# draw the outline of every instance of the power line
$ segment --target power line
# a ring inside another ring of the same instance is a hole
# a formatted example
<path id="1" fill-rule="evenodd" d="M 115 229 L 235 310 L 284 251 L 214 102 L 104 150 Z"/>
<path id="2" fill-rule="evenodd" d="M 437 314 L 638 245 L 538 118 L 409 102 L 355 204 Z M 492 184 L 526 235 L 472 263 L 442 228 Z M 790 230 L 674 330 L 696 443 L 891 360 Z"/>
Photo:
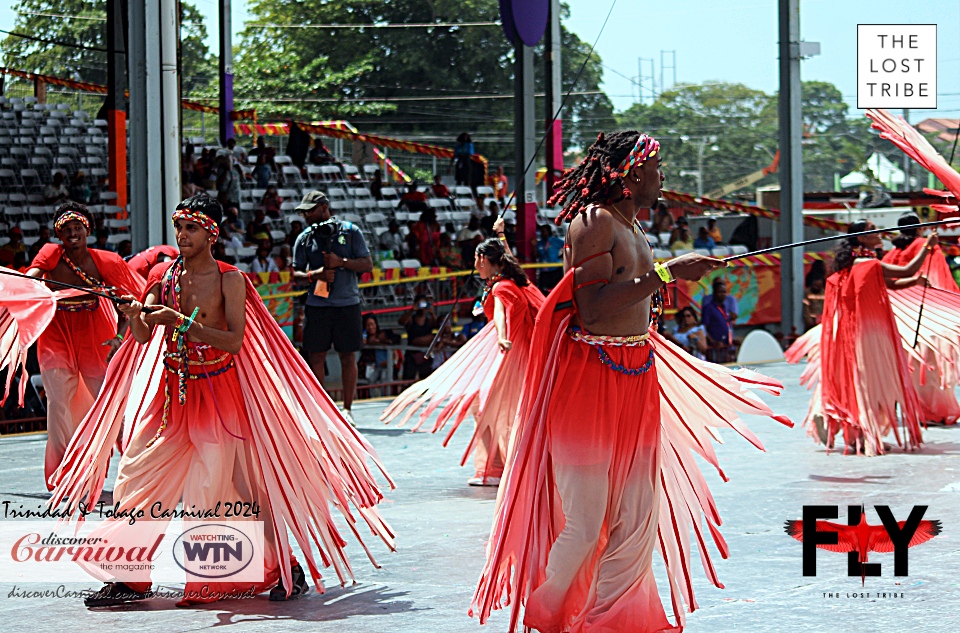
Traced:
<path id="1" fill-rule="evenodd" d="M 0 29 L 0 33 L 5 33 L 11 36 L 26 39 L 43 43 L 72 48 L 107 53 L 107 49 L 74 44 L 60 41 L 34 37 L 22 33 L 12 32 Z"/>
<path id="2" fill-rule="evenodd" d="M 251 24 L 246 24 L 245 27 L 260 28 L 277 28 L 284 29 L 291 28 L 314 29 L 393 29 L 420 28 L 451 28 L 502 26 L 500 21 L 484 21 L 482 22 L 474 22 L 396 23 L 345 24 L 340 23 L 322 24 L 279 24 L 275 23 Z"/>
<path id="3" fill-rule="evenodd" d="M 308 98 L 292 97 L 287 98 L 235 97 L 235 101 L 250 101 L 284 103 L 295 103 L 299 102 L 314 103 L 325 103 L 329 102 L 344 103 L 371 102 L 389 102 L 448 101 L 475 100 L 504 99 L 512 99 L 516 96 L 512 94 L 503 94 L 501 95 L 457 95 L 426 97 L 363 97 L 349 98 L 327 97 Z M 602 91 L 581 91 L 567 93 L 576 96 L 603 94 Z M 196 100 L 216 101 L 218 97 L 203 97 Z M 544 97 L 543 93 L 533 95 L 540 98 Z"/>

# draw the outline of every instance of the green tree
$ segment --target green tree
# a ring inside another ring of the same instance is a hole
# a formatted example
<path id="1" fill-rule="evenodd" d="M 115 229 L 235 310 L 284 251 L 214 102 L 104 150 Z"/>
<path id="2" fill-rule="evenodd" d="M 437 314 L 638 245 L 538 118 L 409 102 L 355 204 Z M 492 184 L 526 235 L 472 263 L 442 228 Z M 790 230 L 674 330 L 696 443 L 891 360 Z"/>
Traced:
<path id="1" fill-rule="evenodd" d="M 307 118 L 348 117 L 359 129 L 451 146 L 458 133 L 469 130 L 480 153 L 508 164 L 513 154 L 513 50 L 499 26 L 447 26 L 351 29 L 285 28 L 305 24 L 415 24 L 467 22 L 490 22 L 500 19 L 497 0 L 394 0 L 387 2 L 357 0 L 255 0 L 249 7 L 252 19 L 242 34 L 237 57 L 237 94 L 273 117 L 294 116 Z M 563 117 L 569 138 L 579 139 L 580 130 L 603 117 L 612 118 L 612 107 L 605 95 L 572 96 Z M 564 30 L 563 82 L 571 82 L 589 47 Z M 598 58 L 589 63 L 575 90 L 586 92 L 598 90 L 602 69 Z M 545 108 L 538 99 L 537 114 L 542 126 Z M 264 97 L 284 99 L 279 102 L 263 101 Z M 305 100 L 298 103 L 289 100 L 299 97 Z"/>
<path id="2" fill-rule="evenodd" d="M 18 15 L 12 32 L 31 36 L 37 40 L 9 35 L 3 40 L 3 63 L 8 67 L 29 72 L 80 80 L 104 85 L 107 80 L 106 31 L 106 3 L 81 0 L 18 0 L 11 9 Z M 181 2 L 181 40 L 182 88 L 185 96 L 210 82 L 215 76 L 216 70 L 209 56 L 205 42 L 207 34 L 201 15 L 193 4 Z"/>

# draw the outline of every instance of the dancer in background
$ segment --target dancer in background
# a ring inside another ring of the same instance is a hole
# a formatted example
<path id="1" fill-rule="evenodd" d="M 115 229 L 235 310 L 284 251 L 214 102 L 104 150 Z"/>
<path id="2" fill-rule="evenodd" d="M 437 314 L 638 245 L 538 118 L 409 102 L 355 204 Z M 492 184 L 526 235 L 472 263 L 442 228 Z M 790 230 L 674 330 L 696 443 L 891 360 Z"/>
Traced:
<path id="1" fill-rule="evenodd" d="M 185 508 L 211 509 L 224 502 L 245 502 L 265 524 L 264 580 L 260 583 L 187 583 L 182 607 L 223 597 L 271 588 L 271 600 L 284 600 L 307 592 L 305 574 L 291 553 L 288 531 L 292 531 L 318 589 L 323 590 L 312 547 L 318 548 L 323 565 L 333 566 L 342 585 L 353 579 L 343 540 L 330 512 L 335 505 L 359 541 L 359 520 L 393 550 L 393 535 L 375 507 L 383 497 L 366 462 L 369 457 L 385 475 L 372 447 L 346 421 L 271 316 L 251 283 L 234 267 L 213 259 L 211 248 L 218 238 L 221 209 L 216 201 L 202 193 L 181 202 L 173 216 L 181 257 L 152 269 L 143 303 L 134 300 L 122 308 L 131 320 L 134 341 L 127 341 L 114 361 L 100 397 L 75 436 L 53 481 L 58 485 L 49 504 L 98 498 L 113 450 L 124 427 L 114 498 L 120 511 L 153 506 L 172 511 L 182 499 Z M 88 606 L 107 606 L 145 597 L 152 581 L 147 571 L 112 582 L 85 601 Z M 108 521 L 103 534 L 120 539 L 126 520 Z M 130 416 L 124 421 L 129 396 L 133 399 Z M 161 530 L 164 524 L 156 520 L 151 527 Z M 144 313 L 144 305 L 161 307 Z"/>
<path id="2" fill-rule="evenodd" d="M 652 564 L 655 549 L 665 558 L 678 628 L 682 626 L 684 601 L 695 609 L 691 586 L 690 530 L 696 531 L 701 559 L 711 581 L 720 586 L 705 547 L 702 514 L 723 556 L 728 550 L 714 526 L 720 524 L 715 505 L 692 454 L 696 453 L 718 467 L 712 444 L 718 428 L 732 428 L 759 447 L 759 441 L 739 422 L 738 413 L 774 414 L 751 390 L 780 391 L 780 383 L 745 370 L 734 371 L 693 358 L 654 332 L 661 307 L 660 289 L 673 278 L 697 280 L 725 263 L 693 253 L 657 265 L 635 216 L 658 201 L 662 180 L 658 141 L 634 131 L 599 136 L 581 164 L 563 176 L 551 204 L 567 202 L 559 220 L 570 220 L 565 276 L 543 303 L 535 325 L 528 367 L 484 568 L 471 610 L 484 623 L 492 609 L 511 606 L 510 632 L 517 631 L 522 616 L 523 626 L 545 633 L 601 631 L 631 633 L 671 629 L 657 591 Z"/>
<path id="3" fill-rule="evenodd" d="M 530 343 L 537 312 L 543 301 L 543 295 L 529 280 L 503 240 L 504 223 L 501 217 L 493 227 L 500 237 L 487 239 L 477 246 L 474 266 L 485 284 L 483 293 L 473 310 L 486 316 L 488 324 L 427 378 L 409 387 L 383 412 L 381 419 L 388 422 L 403 414 L 400 424 L 404 423 L 426 404 L 414 429 L 418 428 L 446 401 L 431 431 L 439 432 L 452 417 L 454 421 L 444 441 L 445 446 L 468 413 L 472 413 L 476 422 L 474 434 L 463 456 L 462 465 L 473 450 L 475 473 L 467 482 L 473 486 L 497 486 L 500 482 L 530 351 Z"/>
<path id="4" fill-rule="evenodd" d="M 954 424 L 960 417 L 960 407 L 954 391 L 960 376 L 948 362 L 942 367 L 937 363 L 938 352 L 924 345 L 922 361 L 910 355 L 911 376 L 918 394 L 924 420 L 928 422 Z M 930 251 L 921 272 L 932 288 L 955 293 L 960 291 L 939 244 Z M 920 251 L 927 247 L 927 240 L 919 234 L 920 229 L 901 229 L 901 235 L 892 240 L 894 248 L 885 254 L 882 262 L 902 266 L 913 260 Z M 922 221 L 914 212 L 907 212 L 898 219 L 898 227 L 918 224 Z"/>
<path id="5" fill-rule="evenodd" d="M 81 295 L 58 301 L 56 316 L 37 341 L 38 358 L 47 402 L 47 441 L 44 469 L 44 476 L 48 489 L 52 489 L 50 478 L 61 462 L 67 447 L 81 421 L 90 409 L 103 383 L 109 360 L 120 346 L 128 327 L 126 317 L 118 314 L 110 300 L 92 295 Z M 45 244 L 31 263 L 28 275 L 92 288 L 101 292 L 140 295 L 145 280 L 133 270 L 114 252 L 88 248 L 86 243 L 94 223 L 88 209 L 83 204 L 68 202 L 59 207 L 54 225 L 55 231 L 62 244 Z"/>

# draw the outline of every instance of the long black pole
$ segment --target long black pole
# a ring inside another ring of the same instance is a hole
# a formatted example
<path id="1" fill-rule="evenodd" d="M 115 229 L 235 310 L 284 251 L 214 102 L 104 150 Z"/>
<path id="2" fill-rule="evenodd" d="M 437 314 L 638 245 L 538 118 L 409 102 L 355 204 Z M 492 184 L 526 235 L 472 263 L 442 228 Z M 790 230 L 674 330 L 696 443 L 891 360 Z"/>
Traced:
<path id="1" fill-rule="evenodd" d="M 53 284 L 62 287 L 84 291 L 85 293 L 94 295 L 108 299 L 117 304 L 127 304 L 132 303 L 130 300 L 108 295 L 97 291 L 88 286 L 80 286 L 54 280 L 34 277 L 1 267 L 0 268 L 0 274 L 27 279 L 39 283 Z M 150 312 L 156 309 L 154 306 L 144 306 L 143 311 Z"/>
<path id="2" fill-rule="evenodd" d="M 951 218 L 946 220 L 893 227 L 876 229 L 852 233 L 839 234 L 834 236 L 829 236 L 783 245 L 766 248 L 742 254 L 723 257 L 722 261 L 730 261 L 767 253 L 800 247 L 812 244 L 865 235 L 881 233 L 888 233 L 897 232 L 906 229 L 914 229 L 951 224 L 960 224 L 960 218 Z"/>
<path id="3" fill-rule="evenodd" d="M 444 327 L 451 318 L 453 313 L 458 309 L 459 303 L 466 287 L 473 278 L 476 270 L 472 270 L 469 276 L 464 277 L 464 281 L 459 290 L 452 307 L 451 311 L 446 314 L 441 322 L 435 335 L 424 356 L 432 359 L 435 353 L 435 348 L 442 334 Z"/>
<path id="4" fill-rule="evenodd" d="M 913 347 L 915 350 L 919 341 L 919 334 L 925 300 L 926 291 L 930 281 L 925 281 L 922 293 L 920 307 L 918 313 L 918 319 L 916 327 L 915 336 Z M 931 254 L 927 253 L 927 267 L 926 275 L 928 275 L 932 259 Z"/>

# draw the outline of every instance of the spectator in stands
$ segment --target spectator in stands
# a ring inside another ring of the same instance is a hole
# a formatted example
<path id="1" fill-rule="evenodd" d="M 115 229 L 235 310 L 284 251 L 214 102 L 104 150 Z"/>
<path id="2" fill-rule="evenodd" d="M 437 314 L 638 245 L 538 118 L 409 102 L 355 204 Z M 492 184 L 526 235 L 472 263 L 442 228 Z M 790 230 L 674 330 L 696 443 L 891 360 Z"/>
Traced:
<path id="1" fill-rule="evenodd" d="M 717 244 L 723 244 L 723 238 L 722 233 L 719 228 L 717 224 L 717 220 L 714 218 L 709 218 L 706 229 L 708 234 L 713 241 Z"/>
<path id="2" fill-rule="evenodd" d="M 411 233 L 416 239 L 417 246 L 416 252 L 421 263 L 426 266 L 433 265 L 436 261 L 439 239 L 440 229 L 435 210 L 431 209 L 427 209 L 421 213 L 419 220 L 411 226 Z"/>
<path id="3" fill-rule="evenodd" d="M 451 323 L 448 319 L 443 325 L 432 359 L 432 369 L 435 370 L 439 367 L 457 351 L 461 347 L 466 343 L 466 337 L 462 334 L 454 334 Z"/>
<path id="4" fill-rule="evenodd" d="M 454 155 L 451 164 L 455 170 L 455 179 L 457 185 L 470 186 L 470 182 L 471 162 L 475 149 L 469 134 L 465 132 L 459 135 L 454 150 Z"/>
<path id="5" fill-rule="evenodd" d="M 703 298 L 701 311 L 703 316 L 702 322 L 708 337 L 708 342 L 710 347 L 720 351 L 719 358 L 726 358 L 725 350 L 729 350 L 734 345 L 734 325 L 738 316 L 736 299 L 728 294 L 725 279 L 717 277 L 712 283 L 713 294 Z M 725 362 L 723 359 L 717 362 Z"/>
<path id="6" fill-rule="evenodd" d="M 699 323 L 696 311 L 692 306 L 686 306 L 678 311 L 675 316 L 676 328 L 671 332 L 665 331 L 665 336 L 697 358 L 705 359 L 707 350 L 707 337 L 704 327 Z"/>
<path id="7" fill-rule="evenodd" d="M 232 206 L 239 208 L 240 190 L 240 182 L 236 171 L 231 168 L 231 161 L 229 155 L 225 154 L 217 157 L 217 175 L 216 186 L 218 193 L 218 200 L 223 208 Z"/>
<path id="8" fill-rule="evenodd" d="M 501 207 L 496 200 L 490 199 L 487 205 L 487 213 L 492 219 L 494 222 L 498 216 L 499 217 L 501 213 Z M 480 211 L 480 212 L 482 216 L 482 211 Z M 491 224 L 492 227 L 492 221 Z"/>
<path id="9" fill-rule="evenodd" d="M 496 199 L 501 205 L 505 204 L 508 192 L 508 180 L 504 173 L 504 170 L 502 166 L 498 166 L 493 179 L 493 183 Z"/>
<path id="10" fill-rule="evenodd" d="M 470 258 L 474 255 L 476 247 L 483 241 L 483 235 L 480 229 L 480 219 L 476 216 L 471 216 L 467 225 L 456 234 L 456 242 L 461 254 L 461 262 L 472 262 Z"/>
<path id="11" fill-rule="evenodd" d="M 332 154 L 325 146 L 320 136 L 313 137 L 313 146 L 310 151 L 308 158 L 311 164 L 316 165 L 328 165 L 337 163 L 336 159 Z"/>
<path id="12" fill-rule="evenodd" d="M 292 272 L 292 247 L 285 243 L 280 246 L 277 254 L 274 259 L 278 272 Z"/>
<path id="13" fill-rule="evenodd" d="M 21 229 L 17 225 L 8 229 L 7 236 L 10 241 L 6 244 L 0 247 L 0 265 L 9 267 L 13 264 L 15 257 L 18 253 L 23 253 L 25 257 L 28 250 L 27 246 L 23 242 L 23 234 Z"/>
<path id="14" fill-rule="evenodd" d="M 45 204 L 50 205 L 57 205 L 68 200 L 70 196 L 70 192 L 64 183 L 65 177 L 64 172 L 58 171 L 53 174 L 53 181 L 45 186 L 43 190 L 43 195 Z"/>
<path id="15" fill-rule="evenodd" d="M 31 261 L 35 258 L 39 251 L 45 244 L 50 243 L 50 239 L 51 235 L 49 226 L 45 225 L 41 225 L 39 229 L 39 236 L 36 242 L 29 247 L 27 259 Z"/>
<path id="16" fill-rule="evenodd" d="M 290 231 L 287 236 L 286 243 L 292 248 L 295 243 L 297 237 L 302 233 L 303 229 L 303 223 L 298 220 L 294 220 L 290 222 Z"/>
<path id="17" fill-rule="evenodd" d="M 14 256 L 13 262 L 10 267 L 12 269 L 18 272 L 26 273 L 28 269 L 27 253 L 21 252 L 17 252 Z"/>
<path id="18" fill-rule="evenodd" d="M 212 161 L 210 155 L 210 151 L 205 147 L 196 162 L 193 175 L 194 179 L 194 184 L 205 189 L 209 183 L 212 169 Z"/>
<path id="19" fill-rule="evenodd" d="M 693 250 L 694 248 L 693 242 L 691 238 L 689 230 L 685 225 L 674 230 L 676 237 L 672 240 L 669 248 L 671 251 L 684 250 Z"/>
<path id="20" fill-rule="evenodd" d="M 254 184 L 258 188 L 264 189 L 268 187 L 273 173 L 268 164 L 266 156 L 262 154 L 256 157 L 256 164 L 252 172 L 252 176 L 254 180 Z"/>
<path id="21" fill-rule="evenodd" d="M 276 219 L 281 217 L 280 211 L 283 200 L 279 195 L 276 185 L 268 185 L 261 202 L 261 207 L 266 216 Z"/>
<path id="22" fill-rule="evenodd" d="M 370 346 L 384 346 L 396 343 L 389 332 L 380 329 L 376 316 L 372 313 L 363 314 L 363 347 L 358 364 L 359 375 L 363 377 L 367 384 L 375 384 L 393 381 L 393 373 L 390 364 L 390 352 L 385 349 L 366 349 Z"/>
<path id="23" fill-rule="evenodd" d="M 184 200 L 185 199 L 204 191 L 195 184 L 194 185 L 192 171 L 188 169 L 185 164 L 181 176 L 181 194 Z"/>
<path id="24" fill-rule="evenodd" d="M 232 137 L 227 140 L 227 147 L 233 158 L 234 163 L 238 165 L 246 164 L 247 159 L 247 155 L 245 150 L 238 145 L 235 138 Z"/>
<path id="25" fill-rule="evenodd" d="M 254 258 L 251 264 L 250 271 L 253 273 L 259 273 L 264 272 L 268 273 L 279 272 L 276 263 L 270 255 L 272 249 L 269 240 L 263 240 L 258 247 Z"/>
<path id="26" fill-rule="evenodd" d="M 372 197 L 376 200 L 383 200 L 382 189 L 383 187 L 382 170 L 377 168 L 374 172 L 372 179 L 369 186 L 369 190 Z"/>
<path id="27" fill-rule="evenodd" d="M 716 245 L 715 241 L 711 238 L 707 228 L 702 226 L 698 230 L 698 237 L 694 240 L 693 245 L 695 249 L 705 249 L 709 250 L 713 249 Z"/>
<path id="28" fill-rule="evenodd" d="M 302 213 L 309 226 L 296 241 L 293 251 L 294 277 L 297 282 L 312 285 L 306 300 L 306 319 L 304 324 L 302 350 L 308 354 L 308 361 L 318 381 L 323 385 L 325 357 L 332 344 L 339 355 L 342 369 L 344 416 L 353 425 L 351 407 L 356 393 L 357 375 L 356 353 L 362 347 L 362 321 L 360 307 L 359 275 L 370 271 L 374 268 L 371 255 L 360 229 L 352 223 L 331 218 L 328 197 L 321 191 L 311 191 L 305 195 L 297 210 Z"/>
<path id="29" fill-rule="evenodd" d="M 275 149 L 266 145 L 264 136 L 260 135 L 257 139 L 255 148 L 250 151 L 249 156 L 258 156 L 262 155 L 266 157 L 267 164 L 271 166 L 275 156 Z"/>
<path id="30" fill-rule="evenodd" d="M 431 188 L 434 197 L 439 198 L 444 198 L 448 199 L 451 198 L 451 193 L 447 186 L 442 183 L 440 174 L 435 174 L 434 178 L 434 182 Z"/>
<path id="31" fill-rule="evenodd" d="M 805 292 L 803 302 L 803 315 L 805 330 L 809 330 L 821 322 L 825 297 L 824 293 L 826 276 L 825 267 L 822 260 L 816 260 L 805 278 Z"/>
<path id="32" fill-rule="evenodd" d="M 407 254 L 407 249 L 403 235 L 401 234 L 399 224 L 395 219 L 390 219 L 388 226 L 388 230 L 380 235 L 379 245 L 382 250 L 387 250 L 392 252 L 395 259 L 399 260 L 405 258 Z"/>
<path id="33" fill-rule="evenodd" d="M 236 264 L 236 258 L 232 256 L 227 255 L 224 242 L 222 241 L 217 241 L 212 248 L 212 256 L 218 261 L 222 261 L 229 264 Z"/>
<path id="34" fill-rule="evenodd" d="M 78 170 L 74 175 L 71 181 L 69 192 L 71 200 L 85 204 L 89 202 L 91 195 L 91 191 L 89 186 L 86 182 L 86 175 L 82 170 Z"/>
<path id="35" fill-rule="evenodd" d="M 270 228 L 265 219 L 265 215 L 262 209 L 255 210 L 255 217 L 246 227 L 245 241 L 249 243 L 258 244 L 263 240 L 271 240 Z"/>
<path id="36" fill-rule="evenodd" d="M 117 244 L 117 248 L 116 253 L 122 258 L 126 258 L 132 255 L 132 242 L 126 239 L 121 241 Z"/>
<path id="37" fill-rule="evenodd" d="M 220 225 L 221 233 L 225 227 L 231 234 L 243 234 L 244 230 L 244 224 L 239 217 L 239 210 L 235 207 L 227 207 L 224 211 L 224 217 L 222 222 Z"/>
<path id="38" fill-rule="evenodd" d="M 461 254 L 459 248 L 453 245 L 451 234 L 447 232 L 444 232 L 439 235 L 439 242 L 438 257 L 440 266 L 458 270 L 462 268 L 462 263 Z"/>
<path id="39" fill-rule="evenodd" d="M 182 166 L 185 171 L 189 168 L 191 174 L 196 163 L 195 147 L 191 142 L 184 145 L 184 151 L 182 157 Z"/>
<path id="40" fill-rule="evenodd" d="M 669 240 L 670 244 L 678 240 L 682 230 L 687 229 L 689 233 L 688 221 L 685 216 L 682 216 L 677 219 Z"/>
<path id="41" fill-rule="evenodd" d="M 113 251 L 115 250 L 112 244 L 108 243 L 109 233 L 106 229 L 101 228 L 96 230 L 95 235 L 96 240 L 92 247 L 100 250 Z"/>
<path id="42" fill-rule="evenodd" d="M 432 306 L 425 295 L 417 294 L 413 306 L 401 316 L 398 322 L 407 332 L 407 345 L 417 347 L 428 347 L 434 338 L 433 331 L 437 323 L 437 317 Z M 432 362 L 422 350 L 407 350 L 404 355 L 403 371 L 402 376 L 403 380 L 424 379 L 432 372 Z"/>
<path id="43" fill-rule="evenodd" d="M 427 199 L 424 192 L 419 191 L 419 186 L 417 180 L 408 185 L 407 191 L 403 194 L 397 206 L 398 210 L 405 207 L 409 212 L 421 212 L 425 211 L 429 208 L 426 201 Z"/>
<path id="44" fill-rule="evenodd" d="M 668 233 L 674 229 L 674 220 L 668 209 L 666 203 L 662 201 L 658 201 L 657 206 L 652 225 L 652 230 L 653 234 Z"/>
<path id="45" fill-rule="evenodd" d="M 550 224 L 541 224 L 538 229 L 540 238 L 536 242 L 537 262 L 542 263 L 562 263 L 564 240 L 555 235 Z M 545 295 L 559 282 L 563 275 L 562 265 L 554 268 L 542 268 L 538 270 L 538 286 Z"/>
<path id="46" fill-rule="evenodd" d="M 463 326 L 461 332 L 465 337 L 468 340 L 478 333 L 487 323 L 487 319 L 482 311 L 481 312 L 472 314 L 472 320 Z"/>

